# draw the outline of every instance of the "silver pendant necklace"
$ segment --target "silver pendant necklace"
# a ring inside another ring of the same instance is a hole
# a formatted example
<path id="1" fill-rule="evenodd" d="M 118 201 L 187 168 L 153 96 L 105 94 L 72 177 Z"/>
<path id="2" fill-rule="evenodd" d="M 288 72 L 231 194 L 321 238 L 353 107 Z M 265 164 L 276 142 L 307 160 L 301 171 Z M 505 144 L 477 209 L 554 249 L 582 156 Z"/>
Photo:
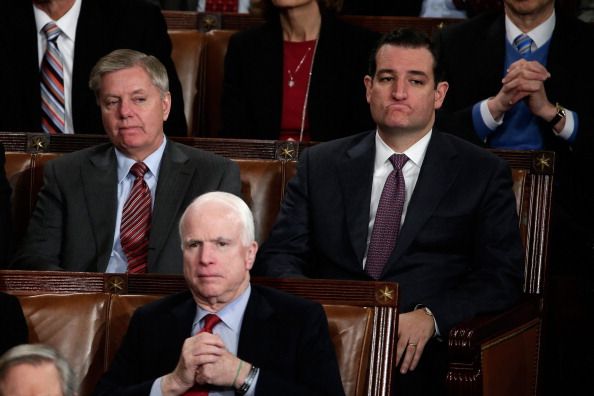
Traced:
<path id="1" fill-rule="evenodd" d="M 292 73 L 290 69 L 287 69 L 287 70 L 289 77 L 288 86 L 291 88 L 295 86 L 294 74 L 297 74 L 304 62 L 307 56 L 312 49 L 312 47 L 309 47 Z M 316 44 L 317 46 L 317 42 L 316 40 Z"/>

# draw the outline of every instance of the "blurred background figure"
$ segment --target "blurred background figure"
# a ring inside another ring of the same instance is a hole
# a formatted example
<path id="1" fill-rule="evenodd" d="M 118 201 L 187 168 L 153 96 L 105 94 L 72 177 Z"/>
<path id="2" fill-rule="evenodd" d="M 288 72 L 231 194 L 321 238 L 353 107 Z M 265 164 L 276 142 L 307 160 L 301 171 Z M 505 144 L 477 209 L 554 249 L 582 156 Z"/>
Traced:
<path id="1" fill-rule="evenodd" d="M 52 348 L 39 344 L 27 344 L 14 347 L 0 357 L 0 394 L 14 396 L 26 395 L 31 396 L 76 396 L 78 392 L 78 384 L 74 373 L 67 361 L 63 358 Z"/>
<path id="2" fill-rule="evenodd" d="M 378 38 L 378 34 L 346 23 L 337 19 L 335 14 L 340 10 L 342 0 L 263 0 L 258 4 L 259 12 L 267 19 L 264 25 L 237 33 L 230 39 L 225 65 L 222 105 L 222 137 L 261 139 L 311 140 L 322 141 L 348 135 L 373 127 L 365 99 L 363 82 L 369 53 Z"/>
<path id="3" fill-rule="evenodd" d="M 11 210 L 11 188 L 6 176 L 5 167 L 5 162 L 6 162 L 4 145 L 0 142 L 0 269 L 7 268 L 11 258 L 12 253 Z"/>
<path id="4" fill-rule="evenodd" d="M 494 10 L 501 8 L 501 0 L 418 0 L 406 1 L 384 0 L 344 0 L 343 14 L 350 15 L 368 15 L 415 16 L 441 18 L 464 18 L 471 17 L 485 11 Z"/>
<path id="5" fill-rule="evenodd" d="M 4 2 L 0 20 L 0 54 L 3 60 L 0 64 L 0 85 L 8 94 L 0 96 L 0 106 L 2 113 L 0 120 L 0 131 L 62 133 L 84 133 L 103 134 L 100 114 L 95 97 L 87 85 L 90 71 L 99 58 L 116 49 L 125 48 L 137 50 L 157 57 L 165 66 L 168 73 L 172 102 L 171 114 L 165 126 L 167 135 L 186 135 L 187 131 L 181 87 L 171 56 L 171 45 L 165 20 L 159 8 L 143 0 L 33 0 Z"/>
<path id="6" fill-rule="evenodd" d="M 9 349 L 17 345 L 23 344 L 28 342 L 28 327 L 18 298 L 10 294 L 0 292 L 0 356 Z"/>
<path id="7" fill-rule="evenodd" d="M 162 9 L 167 10 L 180 10 L 187 11 L 210 12 L 241 13 L 248 13 L 250 10 L 251 0 L 148 0 L 154 3 L 161 6 Z"/>

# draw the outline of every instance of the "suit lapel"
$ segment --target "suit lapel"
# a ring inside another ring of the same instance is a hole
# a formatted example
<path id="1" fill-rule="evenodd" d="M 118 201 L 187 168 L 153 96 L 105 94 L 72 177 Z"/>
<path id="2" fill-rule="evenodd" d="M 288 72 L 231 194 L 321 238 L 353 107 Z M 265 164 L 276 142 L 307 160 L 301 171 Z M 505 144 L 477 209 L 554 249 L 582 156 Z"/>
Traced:
<path id="1" fill-rule="evenodd" d="M 109 30 L 104 22 L 103 13 L 99 1 L 91 0 L 86 0 L 82 2 L 77 25 L 74 56 L 71 95 L 72 93 L 72 102 L 73 124 L 77 133 L 103 133 L 103 130 L 84 130 L 86 125 L 101 125 L 99 108 L 94 102 L 94 95 L 91 95 L 88 86 L 89 73 L 97 60 L 106 53 L 104 44 L 106 41 L 105 36 Z M 84 119 L 92 116 L 93 120 Z M 90 112 L 89 109 L 96 109 Z"/>
<path id="2" fill-rule="evenodd" d="M 397 244 L 384 271 L 384 275 L 395 267 L 397 262 L 414 240 L 427 220 L 432 216 L 437 206 L 457 176 L 460 165 L 456 158 L 456 151 L 440 133 L 434 130 L 431 138 L 415 188 L 408 207 L 406 217 L 400 232 Z"/>
<path id="3" fill-rule="evenodd" d="M 346 152 L 346 159 L 339 163 L 338 175 L 344 204 L 346 223 L 350 239 L 356 255 L 356 264 L 361 265 L 366 247 L 369 219 L 369 211 L 373 172 L 375 153 L 375 133 L 370 132 L 358 143 Z"/>
<path id="4" fill-rule="evenodd" d="M 186 165 L 189 159 L 183 152 L 176 147 L 174 143 L 168 141 L 161 161 L 153 211 L 151 226 L 151 230 L 159 230 L 150 233 L 148 260 L 148 268 L 149 272 L 154 272 L 156 268 L 156 263 L 159 256 L 168 237 L 173 232 L 177 232 L 171 229 L 176 226 L 179 211 L 183 202 L 195 169 Z M 196 178 L 195 183 L 201 183 Z"/>
<path id="5" fill-rule="evenodd" d="M 106 144 L 90 156 L 89 161 L 82 163 L 81 176 L 85 201 L 88 208 L 91 224 L 94 231 L 96 248 L 100 254 L 97 261 L 97 271 L 102 272 L 106 270 L 113 245 L 117 206 L 117 162 L 112 144 Z"/>
<path id="6" fill-rule="evenodd" d="M 277 325 L 274 319 L 274 310 L 262 295 L 258 291 L 252 284 L 250 297 L 247 304 L 242 323 L 238 347 L 237 356 L 246 361 L 261 363 L 268 355 L 273 355 L 268 351 L 274 351 L 273 344 L 276 339 Z"/>
<path id="7" fill-rule="evenodd" d="M 181 303 L 172 308 L 171 313 L 174 318 L 173 323 L 175 323 L 175 330 L 176 332 L 172 339 L 179 343 L 179 348 L 173 349 L 176 351 L 181 351 L 181 347 L 186 339 L 191 336 L 193 323 L 196 314 L 197 306 L 190 291 L 186 292 L 189 297 Z M 177 352 L 179 357 L 179 352 Z"/>

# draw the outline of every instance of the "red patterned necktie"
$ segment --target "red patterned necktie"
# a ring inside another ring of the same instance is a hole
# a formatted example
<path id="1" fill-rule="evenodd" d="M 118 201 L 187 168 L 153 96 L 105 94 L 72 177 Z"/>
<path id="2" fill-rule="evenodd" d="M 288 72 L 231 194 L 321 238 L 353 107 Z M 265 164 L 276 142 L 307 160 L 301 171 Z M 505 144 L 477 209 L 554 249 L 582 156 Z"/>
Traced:
<path id="1" fill-rule="evenodd" d="M 137 162 L 131 167 L 130 171 L 135 177 L 134 183 L 129 196 L 124 206 L 123 211 L 120 230 L 120 240 L 123 252 L 125 253 L 128 263 L 128 273 L 147 273 L 147 267 L 148 245 L 149 240 L 151 219 L 151 194 L 148 186 L 144 179 L 144 175 L 149 168 L 142 162 Z"/>
<path id="2" fill-rule="evenodd" d="M 54 22 L 48 22 L 42 29 L 47 39 L 46 51 L 42 60 L 40 81 L 42 114 L 41 125 L 43 131 L 49 134 L 65 133 L 65 104 L 64 87 L 63 60 L 56 41 L 62 32 Z"/>
<path id="3" fill-rule="evenodd" d="M 409 158 L 403 154 L 393 154 L 389 159 L 395 169 L 388 175 L 381 195 L 376 214 L 368 251 L 365 267 L 365 272 L 369 274 L 373 279 L 379 279 L 388 260 L 395 246 L 398 237 L 405 198 L 405 184 L 402 172 L 402 168 Z"/>
<path id="4" fill-rule="evenodd" d="M 204 318 L 204 326 L 198 333 L 206 332 L 211 333 L 213 329 L 221 320 L 217 315 L 213 314 L 207 314 Z M 209 391 L 208 388 L 209 387 L 196 385 L 189 390 L 183 396 L 208 396 Z"/>
<path id="5" fill-rule="evenodd" d="M 234 13 L 238 13 L 238 0 L 206 0 L 205 8 L 205 12 L 215 12 Z"/>

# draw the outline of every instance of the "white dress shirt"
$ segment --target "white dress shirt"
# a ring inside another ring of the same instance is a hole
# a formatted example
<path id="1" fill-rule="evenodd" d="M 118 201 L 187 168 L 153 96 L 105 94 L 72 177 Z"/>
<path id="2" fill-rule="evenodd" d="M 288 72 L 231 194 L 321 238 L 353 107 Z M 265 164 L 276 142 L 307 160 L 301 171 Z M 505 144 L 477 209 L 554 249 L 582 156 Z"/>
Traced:
<path id="1" fill-rule="evenodd" d="M 389 159 L 393 154 L 405 154 L 409 159 L 403 166 L 402 171 L 405 183 L 405 200 L 402 213 L 401 222 L 402 226 L 407 212 L 407 208 L 415 187 L 432 133 L 430 130 L 426 135 L 405 151 L 402 153 L 395 153 L 381 138 L 377 132 L 375 138 L 375 158 L 371 197 L 369 212 L 369 220 L 366 252 L 363 261 L 363 268 L 365 266 L 370 240 L 375 220 L 377 209 L 384 185 L 388 176 L 394 169 Z"/>

